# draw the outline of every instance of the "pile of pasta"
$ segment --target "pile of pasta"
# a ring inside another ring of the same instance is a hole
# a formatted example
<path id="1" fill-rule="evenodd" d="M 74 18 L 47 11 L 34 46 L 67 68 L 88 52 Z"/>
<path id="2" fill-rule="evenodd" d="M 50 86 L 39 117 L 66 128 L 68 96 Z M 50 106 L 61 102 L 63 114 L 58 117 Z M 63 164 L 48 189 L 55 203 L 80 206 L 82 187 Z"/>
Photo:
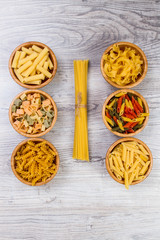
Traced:
<path id="1" fill-rule="evenodd" d="M 75 60 L 74 63 L 74 67 L 75 87 L 75 128 L 74 141 L 73 154 L 73 158 L 83 160 L 89 161 L 88 140 L 88 134 L 87 113 L 87 80 L 88 64 L 88 60 Z"/>
<path id="2" fill-rule="evenodd" d="M 138 143 L 135 141 L 129 141 L 127 142 L 123 142 L 117 145 L 109 155 L 109 166 L 111 170 L 117 179 L 124 181 L 126 189 L 129 189 L 129 185 L 133 183 L 134 182 L 145 179 L 145 175 L 151 163 L 148 151 L 146 150 L 142 144 Z"/>
<path id="3" fill-rule="evenodd" d="M 112 97 L 108 103 L 107 102 L 105 113 L 105 119 L 111 127 L 112 131 L 116 131 L 116 132 L 128 134 L 131 133 L 135 133 L 138 129 L 142 128 L 142 127 L 147 116 L 149 116 L 149 113 L 147 113 L 141 98 L 129 92 L 123 92 L 123 91 L 118 93 L 113 97 Z"/>
<path id="4" fill-rule="evenodd" d="M 121 86 L 124 86 L 131 83 L 134 83 L 142 73 L 143 69 L 142 71 L 143 60 L 142 60 L 140 55 L 136 53 L 136 51 L 135 50 L 128 47 L 123 48 L 125 49 L 120 49 L 120 47 L 116 44 L 112 46 L 114 47 L 110 50 L 110 52 L 103 55 L 104 63 L 104 70 L 105 74 L 109 77 L 110 80 Z"/>
<path id="5" fill-rule="evenodd" d="M 43 132 L 50 127 L 53 121 L 54 117 L 54 109 L 52 104 L 50 100 L 43 95 L 38 93 L 29 93 L 27 94 L 23 93 L 20 97 L 15 100 L 12 106 L 12 115 L 13 125 L 21 131 L 21 132 L 29 134 L 35 134 Z"/>
<path id="6" fill-rule="evenodd" d="M 17 77 L 22 83 L 39 85 L 40 84 L 44 81 L 52 77 L 52 71 L 54 67 L 52 62 L 49 56 L 49 50 L 47 47 L 43 48 L 43 49 L 35 45 L 33 45 L 33 46 L 29 48 L 23 47 L 20 51 L 16 51 L 14 58 L 13 57 L 12 67 L 14 70 L 14 72 Z"/>
<path id="7" fill-rule="evenodd" d="M 54 174 L 57 172 L 56 159 L 56 154 L 49 146 L 45 141 L 38 143 L 29 140 L 27 143 L 22 146 L 21 147 L 17 152 L 15 158 L 15 169 L 19 176 L 26 181 L 31 182 L 32 186 L 40 182 L 44 182 Z"/>

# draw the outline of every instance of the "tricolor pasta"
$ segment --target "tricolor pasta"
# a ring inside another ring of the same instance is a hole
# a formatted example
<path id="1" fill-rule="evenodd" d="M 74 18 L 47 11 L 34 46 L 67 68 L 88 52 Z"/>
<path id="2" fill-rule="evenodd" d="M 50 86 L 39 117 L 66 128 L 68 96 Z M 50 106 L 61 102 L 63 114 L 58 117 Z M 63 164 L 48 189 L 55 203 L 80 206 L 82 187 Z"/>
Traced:
<path id="1" fill-rule="evenodd" d="M 53 104 L 49 98 L 48 98 L 44 95 L 37 92 L 30 92 L 28 93 L 23 93 L 20 97 L 16 99 L 11 107 L 11 116 L 13 124 L 14 127 L 22 133 L 29 134 L 38 134 L 43 132 L 47 130 L 51 126 L 55 116 L 55 110 Z"/>
<path id="2" fill-rule="evenodd" d="M 110 126 L 112 131 L 114 132 L 118 132 L 123 134 L 127 134 L 134 133 L 138 130 L 142 128 L 146 119 L 149 115 L 149 113 L 144 104 L 144 103 L 140 97 L 128 91 L 129 92 L 120 91 L 111 98 L 108 102 L 105 107 L 105 116 L 104 121 L 106 121 L 109 125 Z"/>

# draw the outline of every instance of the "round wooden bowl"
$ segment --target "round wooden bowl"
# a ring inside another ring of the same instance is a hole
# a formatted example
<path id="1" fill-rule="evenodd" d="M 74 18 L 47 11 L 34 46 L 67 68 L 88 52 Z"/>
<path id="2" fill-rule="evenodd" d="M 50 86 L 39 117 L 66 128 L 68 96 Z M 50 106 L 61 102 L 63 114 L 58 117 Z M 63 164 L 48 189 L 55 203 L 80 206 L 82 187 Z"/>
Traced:
<path id="1" fill-rule="evenodd" d="M 116 132 L 117 131 L 112 131 L 112 129 L 108 123 L 105 119 L 105 108 L 111 98 L 117 94 L 121 92 L 128 92 L 134 94 L 139 97 L 141 98 L 145 108 L 145 112 L 148 113 L 149 113 L 149 108 L 147 103 L 144 97 L 139 93 L 133 90 L 129 89 L 122 89 L 118 90 L 109 95 L 105 101 L 103 105 L 102 111 L 102 115 L 103 121 L 106 127 L 114 134 L 120 137 L 132 137 L 139 133 L 144 129 L 147 124 L 149 117 L 150 116 L 146 116 L 142 127 L 133 133 L 128 133 L 128 134 Z"/>
<path id="2" fill-rule="evenodd" d="M 20 149 L 22 145 L 26 144 L 29 140 L 35 142 L 40 142 L 45 141 L 49 146 L 56 154 L 56 161 L 57 171 L 49 178 L 44 182 L 39 182 L 34 185 L 35 186 L 40 186 L 45 184 L 49 182 L 54 178 L 58 171 L 59 167 L 59 156 L 58 152 L 54 146 L 48 141 L 40 138 L 29 138 L 31 139 L 26 139 L 17 145 L 12 154 L 11 159 L 11 167 L 14 174 L 22 183 L 32 186 L 31 182 L 29 182 L 20 177 L 20 175 L 16 172 L 15 167 L 15 157 L 18 150 L 19 152 L 19 148 Z"/>
<path id="3" fill-rule="evenodd" d="M 12 77 L 14 81 L 20 85 L 25 88 L 32 89 L 36 89 L 41 88 L 45 86 L 52 81 L 56 73 L 57 69 L 57 62 L 56 57 L 52 50 L 49 47 L 42 43 L 34 41 L 30 41 L 22 44 L 15 48 L 10 57 L 8 67 L 9 65 L 9 70 Z M 52 77 L 44 81 L 39 85 L 34 85 L 22 83 L 17 77 L 14 72 L 12 67 L 12 63 L 14 56 L 16 52 L 16 51 L 21 50 L 22 47 L 24 47 L 28 48 L 32 46 L 33 45 L 35 45 L 39 47 L 43 48 L 47 47 L 49 50 L 49 56 L 51 60 L 53 63 L 54 67 L 51 73 L 52 75 Z"/>
<path id="4" fill-rule="evenodd" d="M 117 88 L 130 88 L 134 87 L 140 83 L 144 78 L 147 72 L 148 66 L 147 58 L 146 57 L 143 51 L 136 45 L 132 43 L 128 42 L 117 42 L 108 47 L 104 52 L 101 59 L 101 63 L 100 65 L 102 74 L 105 80 L 113 86 Z M 129 85 L 121 86 L 110 80 L 110 78 L 105 74 L 104 69 L 104 62 L 103 55 L 110 52 L 110 51 L 113 47 L 114 44 L 118 45 L 121 48 L 119 49 L 124 49 L 126 47 L 130 47 L 130 48 L 135 50 L 141 57 L 142 61 L 143 59 L 142 71 L 142 75 L 139 76 L 136 82 L 128 84 Z"/>
<path id="5" fill-rule="evenodd" d="M 135 141 L 143 145 L 143 146 L 147 151 L 149 153 L 149 157 L 151 162 L 147 171 L 145 174 L 145 178 L 144 179 L 132 182 L 131 185 L 134 185 L 139 183 L 143 181 L 147 178 L 151 171 L 153 164 L 153 159 L 152 154 L 150 150 L 146 144 L 142 141 L 136 138 L 123 138 L 121 139 L 120 139 L 114 142 L 109 148 L 107 152 L 106 157 L 105 164 L 106 162 L 106 168 L 111 177 L 116 181 L 122 184 L 124 184 L 124 181 L 118 179 L 112 172 L 109 165 L 109 155 L 114 149 L 117 145 L 123 142 L 131 141 Z"/>
<path id="6" fill-rule="evenodd" d="M 9 119 L 12 126 L 18 133 L 26 137 L 30 137 L 34 138 L 36 137 L 40 137 L 44 135 L 50 131 L 52 129 L 56 122 L 57 118 L 57 107 L 54 101 L 50 95 L 43 91 L 39 90 L 26 90 L 22 92 L 17 95 L 13 100 L 10 105 L 9 110 Z M 54 116 L 51 126 L 45 130 L 46 131 L 40 133 L 34 134 L 25 133 L 21 131 L 13 124 L 14 122 L 13 123 L 12 112 L 12 105 L 13 105 L 15 100 L 20 97 L 23 93 L 27 94 L 32 93 L 38 93 L 43 95 L 50 100 L 53 106 L 54 110 Z"/>

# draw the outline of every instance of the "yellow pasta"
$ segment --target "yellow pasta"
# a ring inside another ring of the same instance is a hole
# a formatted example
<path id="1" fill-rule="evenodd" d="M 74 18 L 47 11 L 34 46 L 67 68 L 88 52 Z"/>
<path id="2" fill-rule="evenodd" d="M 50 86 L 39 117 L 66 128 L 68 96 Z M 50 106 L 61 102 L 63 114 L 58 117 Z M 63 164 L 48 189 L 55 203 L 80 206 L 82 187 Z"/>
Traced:
<path id="1" fill-rule="evenodd" d="M 33 50 L 39 53 L 42 51 L 42 48 L 39 47 L 35 45 L 33 45 L 32 48 Z"/>
<path id="2" fill-rule="evenodd" d="M 110 80 L 121 86 L 124 86 L 128 84 L 136 82 L 138 78 L 142 73 L 142 68 L 143 60 L 142 60 L 140 55 L 136 53 L 136 51 L 135 50 L 128 47 L 124 47 L 126 48 L 121 50 L 119 46 L 115 44 L 113 47 L 110 51 L 110 52 L 103 55 L 104 63 L 104 70 L 105 74 L 109 77 Z"/>
<path id="3" fill-rule="evenodd" d="M 12 68 L 16 68 L 17 66 L 20 55 L 20 51 L 17 51 L 14 57 L 12 64 Z"/>
<path id="4" fill-rule="evenodd" d="M 32 65 L 32 61 L 29 61 L 27 62 L 18 69 L 17 71 L 19 74 L 26 70 L 28 67 Z"/>
<path id="5" fill-rule="evenodd" d="M 14 72 L 18 79 L 23 83 L 24 81 L 24 79 L 21 74 L 18 73 L 17 69 L 14 69 Z"/>
<path id="6" fill-rule="evenodd" d="M 33 53 L 33 51 L 28 49 L 29 48 L 23 47 L 22 46 L 22 51 L 29 55 Z"/>
<path id="7" fill-rule="evenodd" d="M 24 81 L 25 83 L 30 82 L 37 80 L 44 80 L 44 75 L 42 74 L 36 74 L 36 75 L 25 78 L 24 77 Z"/>
<path id="8" fill-rule="evenodd" d="M 48 144 L 44 141 L 40 143 L 35 143 L 31 141 L 28 141 L 27 143 L 20 148 L 15 157 L 15 169 L 19 176 L 25 180 L 32 183 L 32 185 L 35 185 L 36 183 L 46 181 L 51 175 L 56 173 L 57 169 L 56 162 L 56 153 L 50 148 Z"/>
<path id="9" fill-rule="evenodd" d="M 124 183 L 127 190 L 131 184 L 136 181 L 141 180 L 145 178 L 145 175 L 149 167 L 151 162 L 149 158 L 149 154 L 142 144 L 138 143 L 135 141 L 127 141 L 117 145 L 109 155 L 109 164 L 110 168 L 113 173 L 117 178 L 118 179 L 124 181 Z"/>
<path id="10" fill-rule="evenodd" d="M 43 73 L 43 74 L 49 78 L 53 75 L 48 71 L 42 67 L 38 64 L 37 66 L 37 70 L 38 70 Z"/>
<path id="11" fill-rule="evenodd" d="M 37 53 L 33 52 L 32 54 L 24 58 L 19 61 L 19 67 L 25 63 L 36 58 L 37 57 Z"/>
<path id="12" fill-rule="evenodd" d="M 88 136 L 87 115 L 87 80 L 88 64 L 88 60 L 75 60 L 74 63 L 74 68 L 75 88 L 75 128 L 74 139 L 73 154 L 73 158 L 83 160 L 89 161 L 88 140 Z"/>
<path id="13" fill-rule="evenodd" d="M 13 57 L 12 67 L 14 71 L 16 77 L 23 83 L 27 84 L 38 85 L 42 83 L 44 81 L 52 77 L 53 71 L 51 70 L 55 67 L 54 66 L 49 55 L 49 50 L 47 47 L 43 48 L 43 49 L 35 45 L 31 45 L 33 46 L 28 48 L 27 47 L 23 47 L 18 51 L 15 54 L 14 59 Z M 37 74 L 38 75 L 42 76 L 38 78 Z"/>

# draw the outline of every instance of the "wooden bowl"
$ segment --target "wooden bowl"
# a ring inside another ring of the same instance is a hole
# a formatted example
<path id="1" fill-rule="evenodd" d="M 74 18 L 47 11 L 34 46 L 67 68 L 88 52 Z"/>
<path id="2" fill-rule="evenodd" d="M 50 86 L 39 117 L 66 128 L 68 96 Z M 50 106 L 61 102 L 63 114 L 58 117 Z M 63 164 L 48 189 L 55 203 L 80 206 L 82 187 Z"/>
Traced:
<path id="1" fill-rule="evenodd" d="M 9 112 L 9 119 L 12 126 L 18 133 L 26 137 L 32 137 L 32 138 L 36 137 L 40 137 L 44 135 L 50 131 L 52 129 L 56 122 L 57 118 L 57 107 L 54 101 L 50 95 L 43 91 L 39 90 L 26 90 L 22 92 L 17 95 L 13 100 L 10 105 Z M 21 131 L 13 124 L 12 113 L 12 105 L 13 105 L 15 100 L 20 97 L 23 93 L 27 94 L 32 93 L 38 93 L 43 95 L 50 100 L 53 106 L 54 110 L 54 116 L 51 126 L 45 130 L 46 131 L 40 133 L 34 134 L 25 133 Z"/>
<path id="2" fill-rule="evenodd" d="M 114 131 L 112 131 L 112 129 L 108 123 L 105 119 L 105 108 L 111 98 L 117 94 L 121 92 L 128 92 L 134 94 L 139 97 L 141 98 L 145 108 L 145 112 L 148 113 L 149 113 L 149 108 L 147 103 L 144 97 L 139 93 L 133 90 L 129 89 L 120 89 L 122 90 L 118 90 L 109 95 L 105 101 L 103 105 L 102 112 L 102 116 L 105 126 L 114 134 L 120 137 L 130 137 L 134 136 L 139 133 L 144 129 L 147 124 L 149 117 L 150 116 L 146 116 L 142 127 L 133 133 L 129 133 L 125 134 L 126 133 L 121 133 Z"/>
<path id="3" fill-rule="evenodd" d="M 117 145 L 123 142 L 131 141 L 135 141 L 143 145 L 143 146 L 147 151 L 149 153 L 149 157 L 151 162 L 147 171 L 145 175 L 145 178 L 144 179 L 132 182 L 131 185 L 134 185 L 139 183 L 143 181 L 147 178 L 151 171 L 153 164 L 153 159 L 152 154 L 150 150 L 146 144 L 142 141 L 136 138 L 122 138 L 118 140 L 113 143 L 109 148 L 107 152 L 106 157 L 105 164 L 106 162 L 106 168 L 111 177 L 116 181 L 122 184 L 124 184 L 124 181 L 120 180 L 117 178 L 116 177 L 112 172 L 109 165 L 109 155 Z"/>
<path id="4" fill-rule="evenodd" d="M 51 82 L 55 75 L 57 70 L 57 62 L 56 57 L 52 50 L 49 47 L 42 43 L 34 41 L 30 41 L 22 44 L 15 48 L 10 57 L 9 62 L 9 70 L 12 77 L 14 81 L 20 85 L 25 88 L 32 89 L 36 89 L 41 88 L 45 86 L 49 83 Z M 21 50 L 22 47 L 26 47 L 27 48 L 33 46 L 31 45 L 35 45 L 39 47 L 43 48 L 47 47 L 49 50 L 49 54 L 50 58 L 53 63 L 54 67 L 51 73 L 52 75 L 52 77 L 44 81 L 39 85 L 35 85 L 27 84 L 20 82 L 20 81 L 15 74 L 12 67 L 12 63 L 14 56 L 16 52 L 16 51 Z"/>
<path id="5" fill-rule="evenodd" d="M 17 145 L 12 154 L 11 159 L 11 167 L 14 174 L 22 183 L 32 186 L 31 182 L 29 182 L 20 177 L 20 175 L 16 172 L 15 167 L 15 157 L 17 152 L 21 147 L 22 145 L 26 144 L 29 140 L 35 142 L 40 142 L 45 141 L 49 146 L 56 154 L 56 161 L 57 171 L 49 178 L 44 182 L 39 182 L 34 185 L 36 186 L 40 186 L 45 184 L 49 182 L 54 178 L 58 171 L 59 167 L 59 156 L 58 152 L 54 146 L 48 141 L 40 138 L 29 138 L 31 139 L 26 139 Z"/>
<path id="6" fill-rule="evenodd" d="M 144 78 L 147 72 L 148 66 L 147 58 L 146 57 L 143 51 L 136 45 L 132 43 L 128 42 L 117 42 L 108 47 L 104 52 L 101 59 L 101 63 L 100 65 L 102 74 L 105 80 L 113 86 L 117 88 L 130 88 L 134 87 L 140 83 Z M 142 61 L 143 59 L 142 71 L 142 75 L 139 76 L 136 82 L 128 84 L 129 85 L 121 86 L 110 80 L 108 76 L 105 74 L 104 69 L 104 62 L 103 55 L 110 52 L 110 51 L 113 47 L 114 44 L 118 45 L 121 48 L 119 49 L 124 49 L 126 47 L 130 47 L 130 48 L 135 50 L 141 57 Z"/>

